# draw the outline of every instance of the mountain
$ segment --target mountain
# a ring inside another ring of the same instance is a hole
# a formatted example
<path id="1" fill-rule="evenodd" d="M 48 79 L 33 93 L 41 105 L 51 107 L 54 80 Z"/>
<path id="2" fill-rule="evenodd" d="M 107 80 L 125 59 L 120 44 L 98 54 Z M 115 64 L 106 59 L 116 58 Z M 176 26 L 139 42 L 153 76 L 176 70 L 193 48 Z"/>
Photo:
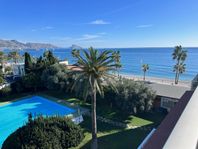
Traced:
<path id="1" fill-rule="evenodd" d="M 83 49 L 83 48 L 77 45 L 73 44 L 71 47 L 71 49 L 75 49 L 79 50 Z"/>
<path id="2" fill-rule="evenodd" d="M 40 49 L 47 48 L 51 49 L 58 48 L 58 47 L 51 44 L 45 43 L 23 43 L 16 40 L 4 40 L 0 39 L 0 49 Z"/>

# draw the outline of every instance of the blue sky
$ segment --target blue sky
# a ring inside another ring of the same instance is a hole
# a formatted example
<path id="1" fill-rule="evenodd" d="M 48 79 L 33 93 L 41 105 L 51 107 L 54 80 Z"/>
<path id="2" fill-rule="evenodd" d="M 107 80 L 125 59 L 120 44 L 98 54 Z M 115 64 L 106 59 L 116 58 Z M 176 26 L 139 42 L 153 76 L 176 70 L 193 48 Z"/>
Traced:
<path id="1" fill-rule="evenodd" d="M 15 39 L 24 42 L 45 42 L 54 44 L 63 47 L 68 47 L 75 44 L 85 47 L 93 46 L 94 47 L 161 47 L 174 46 L 180 44 L 184 46 L 198 46 L 198 0 L 0 0 L 0 39 Z"/>

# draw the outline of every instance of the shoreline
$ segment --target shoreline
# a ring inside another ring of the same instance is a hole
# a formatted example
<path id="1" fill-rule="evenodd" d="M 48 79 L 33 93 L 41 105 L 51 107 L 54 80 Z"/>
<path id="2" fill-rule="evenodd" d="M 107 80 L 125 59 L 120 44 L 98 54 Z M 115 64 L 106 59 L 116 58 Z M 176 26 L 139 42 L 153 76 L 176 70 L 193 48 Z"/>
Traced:
<path id="1" fill-rule="evenodd" d="M 154 83 L 161 84 L 176 86 L 191 87 L 191 83 L 192 81 L 188 80 L 190 81 L 179 80 L 179 83 L 177 84 L 174 83 L 174 79 L 165 78 L 155 77 L 146 76 L 145 79 L 145 81 Z M 133 75 L 121 74 L 119 75 L 125 78 L 131 79 L 135 81 L 143 81 L 143 76 L 139 75 Z"/>

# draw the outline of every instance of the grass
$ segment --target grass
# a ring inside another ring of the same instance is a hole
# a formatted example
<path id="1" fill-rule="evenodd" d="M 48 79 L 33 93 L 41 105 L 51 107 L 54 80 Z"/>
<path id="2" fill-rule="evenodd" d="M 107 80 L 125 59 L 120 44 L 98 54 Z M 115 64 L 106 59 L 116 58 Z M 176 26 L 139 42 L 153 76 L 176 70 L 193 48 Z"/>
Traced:
<path id="1" fill-rule="evenodd" d="M 132 116 L 128 116 L 130 117 L 125 121 L 127 124 L 131 124 L 133 126 L 143 126 L 153 124 L 153 122 L 145 119 L 140 118 L 136 116 L 130 115 Z"/>
<path id="2" fill-rule="evenodd" d="M 153 128 L 158 126 L 165 116 L 164 114 L 160 113 L 143 113 L 136 115 L 129 115 L 123 112 L 122 112 L 115 108 L 108 106 L 108 104 L 103 104 L 99 102 L 97 105 L 97 115 L 99 115 L 112 120 L 132 125 L 133 126 L 139 126 L 139 128 L 133 129 L 126 128 L 128 129 L 121 128 L 108 124 L 104 123 L 100 121 L 97 122 L 98 126 L 98 137 L 99 149 L 118 149 L 122 148 L 126 149 L 137 148 L 138 146 L 143 140 L 151 130 Z M 54 97 L 65 100 L 68 102 L 76 104 L 86 108 L 90 108 L 90 104 L 86 102 L 79 100 L 73 96 L 67 95 L 64 93 L 57 92 L 55 91 L 47 91 L 43 92 L 37 94 L 39 95 L 46 95 Z M 71 149 L 86 149 L 90 148 L 91 132 L 91 118 L 89 117 L 85 117 L 84 115 L 84 121 L 80 124 L 81 126 L 84 130 L 85 137 L 84 139 L 78 147 Z M 26 96 L 31 94 L 18 94 L 16 95 L 8 96 L 0 99 L 0 105 L 2 103 L 1 102 L 10 101 Z"/>
<path id="3" fill-rule="evenodd" d="M 99 121 L 97 122 L 98 126 L 98 139 L 99 149 L 120 149 L 124 147 L 124 149 L 130 149 L 137 148 L 138 146 L 150 131 L 149 129 L 143 129 L 139 128 L 133 129 L 122 129 Z M 87 117 L 84 117 L 84 121 L 81 125 L 81 126 L 85 131 L 85 137 L 84 139 L 78 147 L 71 149 L 86 149 L 90 148 L 91 132 L 91 118 Z"/>
<path id="4" fill-rule="evenodd" d="M 111 149 L 111 148 L 115 149 L 119 149 L 124 147 L 126 149 L 137 148 L 138 146 L 143 140 L 151 130 L 151 129 L 155 127 L 156 128 L 161 122 L 165 116 L 165 115 L 166 114 L 153 112 L 154 113 L 143 113 L 136 115 L 129 115 L 123 112 L 122 112 L 115 108 L 108 106 L 109 105 L 103 102 L 103 103 L 98 102 L 97 107 L 97 115 L 99 115 L 112 120 L 132 125 L 133 126 L 138 126 L 141 128 L 131 129 L 122 129 L 99 121 L 97 122 L 98 126 L 98 137 L 99 149 Z M 81 125 L 81 126 L 84 130 L 85 134 L 85 137 L 81 144 L 77 147 L 71 149 L 86 149 L 90 148 L 91 132 L 91 118 L 89 117 L 84 117 L 84 121 Z M 52 92 L 45 92 L 47 95 L 62 99 L 67 101 L 68 102 L 76 104 L 86 108 L 90 109 L 90 104 L 86 102 L 80 100 L 64 93 Z"/>

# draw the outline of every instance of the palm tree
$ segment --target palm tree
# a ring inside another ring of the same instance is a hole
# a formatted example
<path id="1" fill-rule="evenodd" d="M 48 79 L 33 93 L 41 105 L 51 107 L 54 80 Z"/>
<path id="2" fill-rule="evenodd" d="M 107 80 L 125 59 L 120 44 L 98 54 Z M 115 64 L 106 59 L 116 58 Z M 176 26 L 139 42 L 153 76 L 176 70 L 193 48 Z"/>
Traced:
<path id="1" fill-rule="evenodd" d="M 179 78 L 179 74 L 183 74 L 184 73 L 186 68 L 186 64 L 180 63 L 181 64 L 176 64 L 174 67 L 174 72 L 178 71 L 177 82 L 178 83 Z"/>
<path id="2" fill-rule="evenodd" d="M 143 81 L 144 80 L 145 82 L 145 77 L 146 73 L 149 69 L 149 65 L 148 64 L 144 64 L 142 65 L 142 69 L 144 73 Z"/>
<path id="3" fill-rule="evenodd" d="M 176 46 L 172 55 L 173 60 L 176 60 L 176 63 L 173 70 L 175 73 L 175 84 L 178 84 L 179 79 L 179 75 L 181 74 L 179 70 L 180 67 L 178 67 L 185 64 L 183 64 L 186 59 L 187 55 L 187 51 L 185 49 L 184 51 L 181 45 L 180 46 Z"/>
<path id="4" fill-rule="evenodd" d="M 79 51 L 71 52 L 74 53 L 78 53 L 80 54 L 73 54 L 73 55 L 77 60 L 76 67 L 80 68 L 79 69 L 71 72 L 71 74 L 74 78 L 74 83 L 72 86 L 72 91 L 75 87 L 76 88 L 81 91 L 82 91 L 83 88 L 83 95 L 86 100 L 87 96 L 91 96 L 91 101 L 92 101 L 91 105 L 92 127 L 92 140 L 91 147 L 92 149 L 96 149 L 98 148 L 97 137 L 97 131 L 96 110 L 96 95 L 97 91 L 100 95 L 104 96 L 104 90 L 103 90 L 106 85 L 107 84 L 114 89 L 115 89 L 114 82 L 114 77 L 112 74 L 113 71 L 116 71 L 116 63 L 112 56 L 112 51 L 105 50 L 105 51 L 99 53 L 98 50 L 96 50 L 91 47 L 88 51 L 84 50 L 83 51 L 83 56 L 81 56 Z"/>
<path id="5" fill-rule="evenodd" d="M 8 54 L 8 58 L 14 61 L 15 65 L 18 61 L 18 60 L 22 58 L 22 57 L 17 51 L 13 51 Z"/>
<path id="6" fill-rule="evenodd" d="M 72 52 L 72 56 L 74 57 L 78 57 L 80 55 L 80 51 L 75 49 L 73 49 Z"/>
<path id="7" fill-rule="evenodd" d="M 118 77 L 119 75 L 119 70 L 122 66 L 120 60 L 120 51 L 114 51 L 112 54 L 112 56 L 117 65 L 116 66 L 117 71 L 118 73 Z"/>

